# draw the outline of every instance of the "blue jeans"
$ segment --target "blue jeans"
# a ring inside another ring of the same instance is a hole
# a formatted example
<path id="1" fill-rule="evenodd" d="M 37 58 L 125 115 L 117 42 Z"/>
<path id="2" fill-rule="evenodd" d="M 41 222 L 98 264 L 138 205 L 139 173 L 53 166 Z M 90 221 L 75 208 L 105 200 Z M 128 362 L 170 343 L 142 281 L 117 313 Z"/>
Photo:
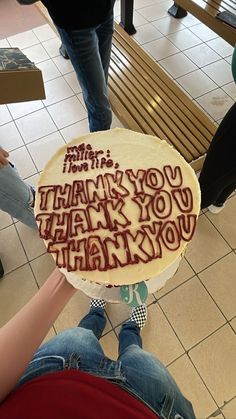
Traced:
<path id="1" fill-rule="evenodd" d="M 37 229 L 37 226 L 34 215 L 34 211 L 32 205 L 33 199 L 34 199 L 31 187 L 25 182 L 20 177 L 16 169 L 10 164 L 0 167 L 0 209 L 6 212 L 11 216 L 16 218 L 25 224 L 32 228 Z"/>
<path id="2" fill-rule="evenodd" d="M 89 127 L 91 132 L 95 131 L 106 130 L 110 128 L 112 120 L 112 113 L 108 97 L 107 84 L 112 42 L 113 29 L 113 15 L 110 15 L 103 23 L 95 27 L 79 30 L 68 30 L 57 27 L 59 33 L 63 44 L 68 54 L 81 86 L 85 103 L 87 108 L 88 113 Z"/>
<path id="3" fill-rule="evenodd" d="M 184 397 L 171 376 L 162 363 L 151 354 L 143 350 L 139 327 L 133 322 L 129 321 L 122 326 L 119 336 L 119 353 L 118 360 L 114 361 L 106 357 L 98 340 L 102 334 L 106 321 L 103 308 L 92 308 L 88 314 L 82 319 L 77 328 L 68 329 L 40 347 L 20 380 L 19 385 L 43 374 L 70 369 L 78 369 L 111 381 L 139 399 L 163 419 L 191 419 L 195 418 L 191 404 Z"/>

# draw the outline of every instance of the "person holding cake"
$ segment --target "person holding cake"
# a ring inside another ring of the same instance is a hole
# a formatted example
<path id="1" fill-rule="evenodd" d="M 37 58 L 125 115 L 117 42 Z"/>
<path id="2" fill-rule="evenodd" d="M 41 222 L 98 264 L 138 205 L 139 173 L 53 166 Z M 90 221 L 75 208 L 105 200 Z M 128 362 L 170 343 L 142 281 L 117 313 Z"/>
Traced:
<path id="1" fill-rule="evenodd" d="M 190 402 L 185 399 L 174 380 L 160 361 L 151 354 L 143 350 L 140 332 L 146 321 L 146 306 L 142 305 L 133 309 L 129 320 L 122 325 L 119 336 L 119 354 L 117 362 L 106 357 L 99 342 L 106 323 L 104 314 L 105 302 L 101 300 L 91 300 L 89 313 L 81 320 L 78 327 L 66 330 L 38 348 L 40 344 L 65 305 L 76 291 L 59 270 L 55 269 L 36 295 L 6 324 L 0 330 L 0 418 L 33 419 L 97 418 L 132 419 L 150 418 L 191 419 L 196 418 Z"/>

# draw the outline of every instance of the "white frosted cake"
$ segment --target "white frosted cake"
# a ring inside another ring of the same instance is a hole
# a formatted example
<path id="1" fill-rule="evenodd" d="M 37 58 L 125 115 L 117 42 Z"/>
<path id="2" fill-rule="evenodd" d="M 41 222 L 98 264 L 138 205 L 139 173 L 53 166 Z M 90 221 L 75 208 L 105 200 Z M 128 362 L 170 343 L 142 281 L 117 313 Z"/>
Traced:
<path id="1" fill-rule="evenodd" d="M 75 139 L 58 150 L 48 163 L 40 177 L 36 196 L 35 211 L 40 233 L 46 244 L 48 252 L 52 254 L 58 267 L 63 269 L 69 273 L 70 282 L 76 284 L 79 277 L 99 284 L 114 285 L 134 284 L 159 275 L 178 259 L 193 236 L 200 207 L 200 190 L 194 171 L 178 152 L 164 141 L 150 135 L 146 135 L 123 129 L 116 129 L 89 134 Z"/>

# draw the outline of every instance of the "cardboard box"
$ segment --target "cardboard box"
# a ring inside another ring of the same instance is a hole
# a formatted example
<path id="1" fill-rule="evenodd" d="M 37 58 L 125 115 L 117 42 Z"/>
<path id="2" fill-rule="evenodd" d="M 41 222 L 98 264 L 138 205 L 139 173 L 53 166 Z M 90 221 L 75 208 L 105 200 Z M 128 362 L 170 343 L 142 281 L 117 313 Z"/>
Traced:
<path id="1" fill-rule="evenodd" d="M 0 104 L 20 102 L 42 99 L 45 99 L 45 93 L 42 72 L 17 48 L 0 48 Z"/>

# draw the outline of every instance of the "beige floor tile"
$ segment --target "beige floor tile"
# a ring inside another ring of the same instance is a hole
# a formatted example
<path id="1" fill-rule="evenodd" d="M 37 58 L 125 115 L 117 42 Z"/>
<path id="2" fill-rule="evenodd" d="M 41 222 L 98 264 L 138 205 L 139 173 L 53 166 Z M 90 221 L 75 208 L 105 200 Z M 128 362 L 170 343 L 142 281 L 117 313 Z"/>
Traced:
<path id="1" fill-rule="evenodd" d="M 197 101 L 206 113 L 210 115 L 215 121 L 217 121 L 225 116 L 226 113 L 229 109 L 234 103 L 234 101 L 220 88 L 218 88 L 198 98 Z"/>
<path id="2" fill-rule="evenodd" d="M 16 120 L 15 122 L 19 131 L 25 142 L 25 143 L 29 143 L 56 131 L 56 127 L 54 123 L 46 109 L 41 109 L 37 111 L 22 117 Z"/>
<path id="3" fill-rule="evenodd" d="M 212 417 L 211 415 L 209 419 L 225 419 L 225 417 L 221 414 L 217 414 L 217 416 L 214 414 Z"/>
<path id="4" fill-rule="evenodd" d="M 10 225 L 10 226 L 0 231 L 0 247 L 1 257 L 2 263 L 4 267 L 5 273 L 9 272 L 19 267 L 28 261 L 27 260 L 24 250 L 20 241 L 14 225 Z"/>
<path id="5" fill-rule="evenodd" d="M 118 354 L 118 340 L 114 332 L 112 330 L 111 332 L 107 334 L 103 337 L 101 338 L 100 342 L 104 351 L 105 355 L 111 359 L 116 360 L 117 360 Z"/>
<path id="6" fill-rule="evenodd" d="M 220 86 L 232 82 L 233 80 L 231 68 L 229 63 L 227 63 L 223 58 L 222 60 L 212 63 L 208 65 L 203 68 L 203 71 Z"/>
<path id="7" fill-rule="evenodd" d="M 35 280 L 29 265 L 25 265 L 17 269 L 11 273 L 7 274 L 0 282 L 0 305 L 1 309 L 0 322 L 0 327 L 4 324 L 29 301 L 32 296 L 37 292 L 38 288 L 36 284 Z"/>
<path id="8" fill-rule="evenodd" d="M 231 325 L 235 331 L 236 333 L 236 316 L 230 323 Z"/>
<path id="9" fill-rule="evenodd" d="M 43 170 L 43 169 L 48 161 L 54 154 L 57 150 L 58 149 L 64 145 L 65 145 L 64 141 L 59 131 L 57 131 L 45 137 L 33 142 L 28 145 L 28 149 L 39 171 Z"/>
<path id="10" fill-rule="evenodd" d="M 46 252 L 46 247 L 43 241 L 39 236 L 38 230 L 34 230 L 20 222 L 19 221 L 16 225 L 19 235 L 27 255 L 28 259 L 31 260 L 41 255 Z"/>
<path id="11" fill-rule="evenodd" d="M 224 209 L 220 214 L 216 215 L 212 214 L 209 212 L 207 212 L 207 216 L 215 226 L 220 232 L 225 239 L 230 245 L 233 249 L 236 249 L 236 227 L 233 221 L 235 217 L 236 209 L 236 194 L 229 199 L 227 201 L 226 205 Z"/>
<path id="12" fill-rule="evenodd" d="M 188 59 L 184 53 L 180 52 L 180 53 L 173 55 L 162 60 L 158 63 L 174 78 L 180 77 L 197 69 L 196 65 L 191 61 Z"/>
<path id="13" fill-rule="evenodd" d="M 1 126 L 0 129 L 1 147 L 8 151 L 9 152 L 14 149 L 15 149 L 24 145 L 23 141 L 18 130 L 17 130 L 16 126 L 14 122 L 10 122 Z"/>
<path id="14" fill-rule="evenodd" d="M 195 234 L 192 241 L 188 247 L 185 256 L 188 261 L 195 271 L 199 272 L 222 257 L 226 254 L 230 252 L 230 248 L 221 236 L 214 227 L 209 221 L 204 214 L 199 217 Z"/>
<path id="15" fill-rule="evenodd" d="M 11 217 L 6 212 L 0 211 L 0 230 L 12 224 L 13 222 Z"/>
<path id="16" fill-rule="evenodd" d="M 233 51 L 233 47 L 222 38 L 218 37 L 217 38 L 206 43 L 208 45 L 220 55 L 223 57 L 228 57 L 226 56 L 232 55 Z"/>
<path id="17" fill-rule="evenodd" d="M 236 261 L 236 254 L 232 252 L 201 273 L 199 276 L 202 281 L 228 320 L 229 320 L 236 316 L 236 288 L 235 283 Z"/>
<path id="18" fill-rule="evenodd" d="M 13 118 L 14 119 L 16 119 L 26 115 L 35 111 L 43 108 L 43 102 L 40 100 L 36 100 L 34 101 L 20 102 L 8 104 L 8 108 L 10 111 Z"/>
<path id="19" fill-rule="evenodd" d="M 6 105 L 0 105 L 0 125 L 2 125 L 11 121 L 12 121 L 12 117 Z M 1 44 L 0 47 L 2 48 Z"/>
<path id="20" fill-rule="evenodd" d="M 160 60 L 165 58 L 171 55 L 179 52 L 179 50 L 165 37 L 159 39 L 146 44 L 145 45 L 145 49 L 148 53 L 152 55 L 152 57 L 156 60 Z"/>
<path id="21" fill-rule="evenodd" d="M 221 409 L 226 419 L 235 419 L 236 417 L 236 396 L 233 400 L 228 403 Z"/>
<path id="22" fill-rule="evenodd" d="M 196 276 L 194 278 L 183 284 L 175 290 L 160 300 L 160 304 L 176 333 L 186 349 L 188 349 L 200 341 L 205 338 L 223 324 L 225 320 L 221 313 Z"/>
<path id="23" fill-rule="evenodd" d="M 77 326 L 80 320 L 87 314 L 89 310 L 90 298 L 85 295 L 82 291 L 78 290 L 77 292 L 68 303 L 61 313 L 57 319 L 55 323 L 55 328 L 58 333 L 64 331 L 65 329 Z M 107 333 L 110 329 L 111 331 L 111 326 L 108 320 L 106 326 L 103 333 Z"/>
<path id="24" fill-rule="evenodd" d="M 31 261 L 30 263 L 39 286 L 42 286 L 45 281 L 51 273 L 55 268 L 56 266 L 54 261 L 51 255 L 47 253 L 46 253 L 41 256 Z"/>
<path id="25" fill-rule="evenodd" d="M 204 418 L 208 417 L 211 413 L 217 410 L 217 406 L 212 397 L 199 376 L 196 370 L 187 356 L 188 355 L 184 355 L 168 367 L 169 371 L 176 381 L 184 395 L 192 404 L 194 409 L 195 414 L 197 418 Z M 188 384 L 191 383 L 191 385 Z"/>
<path id="26" fill-rule="evenodd" d="M 37 170 L 32 160 L 26 147 L 20 147 L 10 153 L 10 160 L 16 167 L 22 178 L 25 178 L 34 175 L 37 171 Z"/>
<path id="27" fill-rule="evenodd" d="M 113 326 L 114 327 L 115 327 L 125 321 L 130 315 L 131 311 L 131 307 L 124 303 L 116 303 L 112 304 L 112 303 L 107 305 L 106 311 L 111 322 Z M 147 301 L 147 305 L 150 305 L 155 299 L 152 294 L 149 294 Z"/>
<path id="28" fill-rule="evenodd" d="M 158 291 L 154 294 L 157 299 L 164 296 L 165 295 L 171 291 L 191 277 L 194 276 L 194 272 L 190 266 L 189 265 L 185 258 L 183 258 L 180 263 L 180 265 L 175 275 L 167 281 L 166 285 L 160 290 Z"/>
<path id="29" fill-rule="evenodd" d="M 200 69 L 198 69 L 186 75 L 182 76 L 177 79 L 178 83 L 194 98 L 196 98 L 209 92 L 212 90 L 217 88 L 217 85 Z"/>
<path id="30" fill-rule="evenodd" d="M 228 324 L 213 334 L 188 353 L 208 388 L 219 406 L 235 397 L 236 391 L 236 336 Z"/>
<path id="31" fill-rule="evenodd" d="M 143 341 L 143 345 L 144 349 L 150 352 L 157 357 L 166 365 L 170 363 L 176 359 L 183 354 L 183 349 L 180 343 L 168 322 L 157 303 L 150 306 L 148 313 L 148 319 L 147 323 L 143 329 L 141 333 Z M 118 330 L 119 333 L 119 327 Z"/>
<path id="32" fill-rule="evenodd" d="M 87 118 L 83 120 L 67 127 L 62 129 L 61 132 L 62 135 L 66 142 L 68 142 L 72 140 L 72 139 L 89 133 L 88 122 Z"/>
<path id="33" fill-rule="evenodd" d="M 106 310 L 108 316 L 113 326 L 114 327 L 115 327 L 126 320 L 130 315 L 131 309 L 127 304 L 123 303 L 116 303 L 112 304 L 108 304 Z"/>

